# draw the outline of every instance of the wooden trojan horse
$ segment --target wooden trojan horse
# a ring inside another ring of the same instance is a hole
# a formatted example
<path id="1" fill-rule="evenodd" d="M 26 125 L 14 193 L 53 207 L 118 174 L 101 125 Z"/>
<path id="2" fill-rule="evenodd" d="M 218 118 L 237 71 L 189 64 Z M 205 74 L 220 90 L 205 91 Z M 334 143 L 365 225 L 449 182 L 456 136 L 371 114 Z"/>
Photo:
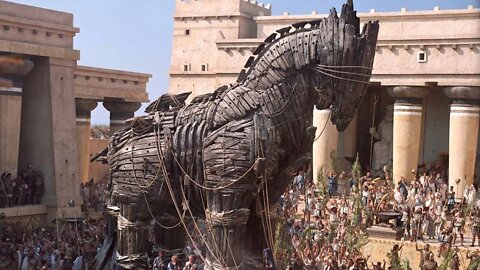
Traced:
<path id="1" fill-rule="evenodd" d="M 292 179 L 292 174 L 309 161 L 316 128 L 312 126 L 313 109 L 332 109 L 332 121 L 340 131 L 347 127 L 367 89 L 371 73 L 379 26 L 377 22 L 367 22 L 362 32 L 351 0 L 342 6 L 341 17 L 332 9 L 328 18 L 293 24 L 270 35 L 256 50 L 247 62 L 236 83 L 218 89 L 212 93 L 194 98 L 190 104 L 184 104 L 188 94 L 175 96 L 165 95 L 148 107 L 146 116 L 138 117 L 128 122 L 129 126 L 111 137 L 107 156 L 112 184 L 112 202 L 120 207 L 118 219 L 118 267 L 125 269 L 145 269 L 148 234 L 152 227 L 152 218 L 157 222 L 163 217 L 171 217 L 172 223 L 186 228 L 187 239 L 197 249 L 205 248 L 205 253 L 197 253 L 208 269 L 243 269 L 246 222 L 255 210 L 255 202 L 260 201 L 260 209 L 276 203 Z M 205 230 L 201 233 L 195 218 L 204 219 L 206 223 Z"/>

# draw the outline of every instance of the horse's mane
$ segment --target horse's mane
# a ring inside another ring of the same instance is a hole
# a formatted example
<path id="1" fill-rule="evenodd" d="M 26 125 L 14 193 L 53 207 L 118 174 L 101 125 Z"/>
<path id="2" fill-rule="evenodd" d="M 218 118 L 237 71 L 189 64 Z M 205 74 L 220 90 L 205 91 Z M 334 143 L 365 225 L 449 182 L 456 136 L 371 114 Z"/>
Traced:
<path id="1" fill-rule="evenodd" d="M 267 52 L 269 52 L 272 46 L 284 39 L 302 32 L 306 32 L 318 29 L 322 30 L 322 27 L 325 27 L 327 23 L 333 20 L 339 19 L 335 8 L 332 8 L 328 17 L 294 23 L 291 25 L 278 29 L 267 37 L 264 42 L 260 43 L 253 53 L 246 62 L 237 79 L 237 83 L 242 83 L 246 81 L 247 77 L 253 70 L 261 60 Z M 359 35 L 359 29 L 360 21 L 356 14 L 353 7 L 353 0 L 348 0 L 347 3 L 342 6 L 341 19 L 345 25 L 349 24 L 355 27 L 355 35 Z M 333 40 L 335 33 L 326 31 L 327 29 L 323 28 L 324 32 L 328 36 L 326 40 Z"/>

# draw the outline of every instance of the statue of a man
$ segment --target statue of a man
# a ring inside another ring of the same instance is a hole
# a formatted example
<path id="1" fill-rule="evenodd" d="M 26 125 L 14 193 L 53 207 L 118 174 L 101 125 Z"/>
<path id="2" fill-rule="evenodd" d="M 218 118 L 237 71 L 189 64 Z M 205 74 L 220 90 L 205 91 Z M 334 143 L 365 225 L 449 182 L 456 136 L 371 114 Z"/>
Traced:
<path id="1" fill-rule="evenodd" d="M 393 150 L 393 105 L 388 105 L 386 109 L 386 113 L 383 120 L 380 123 L 378 127 L 378 132 L 372 127 L 371 132 L 378 141 L 374 144 L 373 153 L 372 164 L 372 168 L 374 171 L 378 171 L 382 170 L 385 165 L 389 168 L 392 168 Z"/>

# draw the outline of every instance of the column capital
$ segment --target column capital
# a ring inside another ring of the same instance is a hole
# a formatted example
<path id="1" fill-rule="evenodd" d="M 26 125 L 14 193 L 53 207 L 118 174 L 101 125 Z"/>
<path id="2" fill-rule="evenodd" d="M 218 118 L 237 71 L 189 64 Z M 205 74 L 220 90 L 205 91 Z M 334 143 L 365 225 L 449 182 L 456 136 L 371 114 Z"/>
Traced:
<path id="1" fill-rule="evenodd" d="M 98 103 L 97 101 L 90 99 L 75 98 L 75 102 L 77 113 L 79 112 L 77 111 L 86 111 L 90 112 L 94 110 L 97 107 Z"/>
<path id="2" fill-rule="evenodd" d="M 136 111 L 141 107 L 141 103 L 139 102 L 133 102 L 113 101 L 105 101 L 104 100 L 103 105 L 108 111 L 113 112 L 125 112 L 132 113 Z"/>
<path id="3" fill-rule="evenodd" d="M 388 91 L 389 95 L 397 99 L 397 100 L 404 101 L 407 103 L 418 103 L 429 94 L 429 88 L 425 87 L 413 86 L 394 86 L 396 87 L 391 87 L 387 88 L 387 93 Z"/>
<path id="4" fill-rule="evenodd" d="M 97 103 L 95 100 L 87 99 L 75 98 L 76 113 L 77 121 L 77 125 L 79 121 L 81 122 L 85 122 L 85 121 L 89 122 L 90 120 L 91 115 L 91 111 L 95 109 L 97 105 Z"/>
<path id="5" fill-rule="evenodd" d="M 6 54 L 8 55 L 0 55 L 0 69 L 2 74 L 17 75 L 21 75 L 23 76 L 29 73 L 33 68 L 34 64 L 28 57 L 19 55 L 12 55 Z"/>
<path id="6" fill-rule="evenodd" d="M 480 87 L 474 86 L 456 86 L 452 87 L 445 87 L 443 90 L 444 94 L 449 98 L 453 100 L 453 103 L 466 104 L 479 104 L 480 102 Z"/>

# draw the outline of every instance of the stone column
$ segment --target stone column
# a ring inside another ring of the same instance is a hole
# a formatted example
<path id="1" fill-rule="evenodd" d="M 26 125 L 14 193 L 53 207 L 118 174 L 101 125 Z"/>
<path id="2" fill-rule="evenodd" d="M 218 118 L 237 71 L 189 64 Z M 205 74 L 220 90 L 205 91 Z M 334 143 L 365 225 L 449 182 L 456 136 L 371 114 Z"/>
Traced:
<path id="1" fill-rule="evenodd" d="M 6 171 L 10 172 L 15 178 L 17 174 L 20 134 L 22 90 L 22 88 L 10 87 L 8 88 L 0 88 L 0 174 Z"/>
<path id="2" fill-rule="evenodd" d="M 331 121 L 331 113 L 330 109 L 320 110 L 314 109 L 313 118 L 313 125 L 317 127 L 315 139 L 316 139 L 313 145 L 312 156 L 313 154 L 313 179 L 314 183 L 317 183 L 317 175 L 322 168 L 324 176 L 332 169 L 330 163 L 330 157 L 332 153 L 336 156 L 337 145 L 338 141 L 338 132 L 335 126 Z"/>
<path id="3" fill-rule="evenodd" d="M 476 155 L 477 149 L 480 112 L 480 87 L 448 87 L 444 89 L 444 93 L 453 100 L 450 106 L 449 146 L 449 186 L 453 186 L 457 199 L 463 198 L 464 189 L 466 185 L 473 184 L 474 179 Z"/>
<path id="4" fill-rule="evenodd" d="M 396 86 L 388 89 L 389 94 L 396 98 L 394 106 L 393 141 L 393 178 L 396 183 L 401 177 L 405 177 L 406 181 L 409 182 L 414 178 L 412 171 L 416 172 L 419 160 L 421 140 L 423 104 L 423 99 L 428 93 L 425 87 Z"/>
<path id="5" fill-rule="evenodd" d="M 19 167 L 24 168 L 30 164 L 34 168 L 43 171 L 45 189 L 42 201 L 47 207 L 47 219 L 49 223 L 56 218 L 80 216 L 80 207 L 82 200 L 80 193 L 79 164 L 77 148 L 75 100 L 73 76 L 77 61 L 54 58 L 35 57 L 34 61 L 35 67 L 24 79 L 20 139 Z M 74 203 L 68 206 L 72 199 Z"/>
<path id="6" fill-rule="evenodd" d="M 357 137 L 357 130 L 358 118 L 356 113 L 345 130 L 339 137 L 341 137 L 342 141 L 342 152 L 338 154 L 341 155 L 342 160 L 343 158 L 344 157 L 355 158 L 357 153 L 356 149 Z M 340 141 L 339 143 L 339 149 L 340 147 Z"/>
<path id="7" fill-rule="evenodd" d="M 18 160 L 20 139 L 22 91 L 22 77 L 29 73 L 33 67 L 33 63 L 28 56 L 6 54 L 0 55 L 0 174 L 6 171 L 10 172 L 16 178 L 18 167 Z"/>
<path id="8" fill-rule="evenodd" d="M 140 108 L 141 104 L 140 102 L 133 102 L 111 101 L 106 101 L 102 103 L 106 109 L 110 112 L 110 135 L 113 135 L 117 131 L 121 129 L 125 126 L 125 120 L 134 117 L 134 113 Z"/>
<path id="9" fill-rule="evenodd" d="M 76 114 L 77 139 L 78 155 L 79 153 L 80 176 L 80 180 L 83 182 L 87 182 L 89 177 L 90 151 L 90 138 L 91 116 L 91 111 L 95 109 L 98 103 L 95 100 L 75 98 Z"/>

